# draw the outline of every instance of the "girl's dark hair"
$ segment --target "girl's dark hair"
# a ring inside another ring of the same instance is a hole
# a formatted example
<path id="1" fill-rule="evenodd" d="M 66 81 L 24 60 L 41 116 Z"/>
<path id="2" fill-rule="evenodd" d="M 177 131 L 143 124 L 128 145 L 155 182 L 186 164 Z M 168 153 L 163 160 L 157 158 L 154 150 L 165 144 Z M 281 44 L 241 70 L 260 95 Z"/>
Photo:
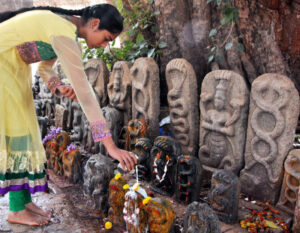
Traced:
<path id="1" fill-rule="evenodd" d="M 39 7 L 23 8 L 19 10 L 15 11 L 9 11 L 0 13 L 0 23 L 20 13 L 32 10 L 48 10 L 54 13 L 58 13 L 67 15 L 82 16 L 83 22 L 84 24 L 88 22 L 88 20 L 92 18 L 96 18 L 100 19 L 99 30 L 107 30 L 113 34 L 117 33 L 121 33 L 123 29 L 123 19 L 118 10 L 113 6 L 109 4 L 96 4 L 98 5 L 91 6 L 78 10 L 69 10 L 61 8 L 53 7 L 45 7 L 41 6 Z"/>

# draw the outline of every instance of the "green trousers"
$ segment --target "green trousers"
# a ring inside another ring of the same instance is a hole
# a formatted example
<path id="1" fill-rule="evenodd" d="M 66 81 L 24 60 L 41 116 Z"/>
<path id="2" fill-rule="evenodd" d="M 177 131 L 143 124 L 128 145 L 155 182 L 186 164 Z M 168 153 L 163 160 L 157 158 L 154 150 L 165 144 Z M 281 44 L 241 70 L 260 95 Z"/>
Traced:
<path id="1" fill-rule="evenodd" d="M 9 194 L 9 210 L 13 212 L 21 211 L 25 209 L 25 205 L 31 202 L 32 202 L 31 195 L 29 191 L 27 190 L 22 190 L 20 191 L 10 191 Z"/>

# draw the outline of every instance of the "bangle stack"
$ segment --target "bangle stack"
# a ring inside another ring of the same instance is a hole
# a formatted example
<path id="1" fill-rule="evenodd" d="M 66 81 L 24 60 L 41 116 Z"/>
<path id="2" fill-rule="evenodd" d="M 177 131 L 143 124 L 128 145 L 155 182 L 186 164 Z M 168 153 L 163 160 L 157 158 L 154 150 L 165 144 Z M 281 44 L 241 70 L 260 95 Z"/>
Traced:
<path id="1" fill-rule="evenodd" d="M 50 78 L 48 82 L 48 87 L 53 94 L 57 94 L 56 91 L 57 93 L 57 88 L 60 86 L 66 85 L 57 77 L 54 76 Z"/>
<path id="2" fill-rule="evenodd" d="M 92 134 L 92 136 L 95 142 L 100 141 L 108 137 L 111 137 L 111 134 L 106 122 L 105 118 L 103 118 L 97 121 L 91 122 L 90 121 L 90 126 Z"/>

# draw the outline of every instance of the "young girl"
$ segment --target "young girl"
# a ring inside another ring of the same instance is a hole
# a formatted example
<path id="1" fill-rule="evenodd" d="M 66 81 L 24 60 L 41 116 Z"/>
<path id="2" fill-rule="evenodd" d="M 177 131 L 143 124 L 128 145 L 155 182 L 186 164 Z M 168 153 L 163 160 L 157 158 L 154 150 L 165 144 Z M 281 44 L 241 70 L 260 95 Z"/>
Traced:
<path id="1" fill-rule="evenodd" d="M 118 160 L 123 166 L 132 169 L 137 159 L 128 152 L 117 148 L 113 141 L 105 120 L 94 93 L 87 80 L 81 59 L 81 54 L 77 44 L 77 37 L 84 38 L 89 48 L 104 47 L 118 36 L 123 29 L 123 19 L 116 8 L 108 4 L 100 4 L 91 7 L 87 7 L 81 10 L 70 10 L 48 7 L 26 8 L 13 12 L 7 12 L 0 14 L 0 142 L 0 196 L 9 192 L 9 205 L 10 211 L 8 217 L 8 222 L 31 225 L 42 225 L 48 223 L 51 214 L 36 206 L 31 200 L 31 193 L 47 190 L 47 177 L 45 165 L 46 159 L 45 153 L 42 143 L 33 101 L 31 83 L 31 69 L 29 64 L 40 61 L 39 70 L 40 75 L 53 93 L 59 96 L 64 96 L 79 102 L 90 123 L 94 141 L 102 141 L 111 157 Z M 60 61 L 61 65 L 71 84 L 71 87 L 64 85 L 52 70 L 52 66 L 57 57 Z"/>

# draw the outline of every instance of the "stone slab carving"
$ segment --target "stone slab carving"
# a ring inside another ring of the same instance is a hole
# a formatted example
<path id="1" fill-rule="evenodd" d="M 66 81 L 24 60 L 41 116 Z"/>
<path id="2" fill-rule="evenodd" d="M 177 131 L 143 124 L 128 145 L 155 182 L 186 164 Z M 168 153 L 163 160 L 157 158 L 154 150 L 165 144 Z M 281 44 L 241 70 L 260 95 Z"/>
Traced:
<path id="1" fill-rule="evenodd" d="M 176 167 L 178 158 L 181 153 L 181 148 L 179 144 L 176 140 L 171 137 L 167 136 L 158 136 L 154 141 L 154 143 L 150 153 L 151 153 L 151 163 L 152 183 L 153 183 L 150 187 L 151 190 L 164 195 L 169 196 L 173 195 L 175 190 L 176 174 Z"/>
<path id="2" fill-rule="evenodd" d="M 177 166 L 177 172 L 176 191 L 175 189 L 176 196 L 176 200 L 183 203 L 187 204 L 198 200 L 199 195 L 200 191 L 203 169 L 198 158 L 195 157 L 190 155 L 182 155 L 178 157 Z"/>
<path id="3" fill-rule="evenodd" d="M 114 165 L 112 160 L 109 158 L 100 154 L 95 154 L 90 157 L 86 164 L 84 168 L 84 182 L 83 186 L 85 195 L 89 196 L 93 199 L 96 209 L 100 210 L 103 214 L 107 213 L 109 207 L 108 205 L 109 187 L 109 183 L 113 176 Z"/>
<path id="4" fill-rule="evenodd" d="M 284 166 L 285 172 L 283 182 L 281 189 L 281 192 L 279 202 L 277 203 L 277 207 L 293 215 L 294 213 L 295 208 L 297 199 L 297 195 L 300 183 L 300 151 L 299 149 L 295 149 L 291 151 L 290 151 L 288 156 L 285 161 Z"/>
<path id="5" fill-rule="evenodd" d="M 299 94 L 291 80 L 287 77 L 279 74 L 269 74 L 260 75 L 252 84 L 250 107 L 248 123 L 246 148 L 245 151 L 245 166 L 240 175 L 242 191 L 247 194 L 252 196 L 257 199 L 263 201 L 269 200 L 271 204 L 275 204 L 279 196 L 283 174 L 283 164 L 288 152 L 292 147 L 299 114 Z"/>
<path id="6" fill-rule="evenodd" d="M 109 104 L 113 107 L 123 112 L 124 112 L 124 121 L 123 119 L 124 124 L 127 124 L 128 122 L 132 117 L 132 112 L 131 102 L 132 104 L 131 95 L 131 83 L 130 72 L 131 64 L 127 62 L 123 61 L 115 62 L 112 72 L 110 76 L 108 85 L 107 87 L 109 99 Z"/>
<path id="7" fill-rule="evenodd" d="M 221 233 L 221 230 L 219 220 L 217 216 L 211 208 L 205 203 L 201 203 L 194 201 L 194 202 L 188 205 L 184 218 L 183 227 L 183 233 Z"/>
<path id="8" fill-rule="evenodd" d="M 139 180 L 143 180 L 150 181 L 151 179 L 151 154 L 150 154 L 152 146 L 152 141 L 148 138 L 138 138 L 136 141 L 134 153 L 138 156 L 138 159 L 136 167 L 138 170 L 138 178 Z"/>
<path id="9" fill-rule="evenodd" d="M 168 103 L 170 111 L 170 117 L 173 134 L 175 138 L 180 144 L 182 149 L 182 153 L 191 155 L 195 156 L 197 152 L 198 141 L 199 131 L 199 115 L 197 87 L 197 82 L 196 75 L 193 68 L 191 64 L 184 59 L 174 59 L 169 62 L 166 68 L 166 77 L 168 88 Z"/>
<path id="10" fill-rule="evenodd" d="M 132 91 L 132 118 L 137 119 L 143 119 L 147 121 L 150 127 L 152 135 L 155 137 L 159 135 L 159 124 L 160 102 L 160 95 L 159 74 L 159 70 L 157 65 L 152 58 L 138 58 L 131 69 Z"/>
<path id="11" fill-rule="evenodd" d="M 200 112 L 201 116 L 200 125 L 200 139 L 199 158 L 205 170 L 214 171 L 217 169 L 223 169 L 230 170 L 236 174 L 242 169 L 243 163 L 243 156 L 245 141 L 247 121 L 249 94 L 243 77 L 234 72 L 226 70 L 215 70 L 206 75 L 203 81 L 200 100 Z"/>
<path id="12" fill-rule="evenodd" d="M 55 107 L 55 127 L 58 128 L 56 127 L 60 127 L 64 130 L 67 130 L 67 121 L 68 113 L 67 109 L 65 109 L 62 105 L 56 104 Z"/>
<path id="13" fill-rule="evenodd" d="M 82 117 L 83 125 L 83 133 L 82 144 L 84 145 L 84 149 L 88 152 L 94 154 L 96 154 L 100 152 L 100 142 L 95 142 L 92 136 L 92 133 L 90 128 L 90 124 L 85 115 L 83 113 Z"/>
<path id="14" fill-rule="evenodd" d="M 62 152 L 62 163 L 63 173 L 64 175 L 69 181 L 73 183 L 77 183 L 82 180 L 82 163 L 81 158 L 82 158 L 81 154 L 77 148 L 76 149 L 68 150 L 68 148 Z"/>
<path id="15" fill-rule="evenodd" d="M 54 101 L 54 96 L 51 92 L 47 86 L 47 84 L 43 82 L 43 81 L 40 77 L 39 81 L 40 89 L 38 96 L 41 101 L 42 105 L 42 116 L 46 117 L 49 119 L 53 119 L 54 117 L 55 108 Z"/>
<path id="16" fill-rule="evenodd" d="M 293 228 L 293 232 L 295 233 L 300 232 L 300 189 L 298 189 L 297 199 L 294 215 Z"/>
<path id="17" fill-rule="evenodd" d="M 220 220 L 228 224 L 232 224 L 238 221 L 238 209 L 240 190 L 240 183 L 237 176 L 229 170 L 225 170 L 221 169 L 223 170 L 218 170 L 213 173 L 211 184 L 211 189 L 208 196 L 212 207 L 218 216 Z"/>
<path id="18" fill-rule="evenodd" d="M 107 106 L 108 102 L 108 98 L 107 87 L 109 79 L 109 72 L 107 67 L 105 63 L 100 59 L 89 59 L 84 65 L 84 69 L 87 76 L 88 80 L 92 87 L 98 99 L 98 101 L 101 107 Z"/>
<path id="19" fill-rule="evenodd" d="M 83 117 L 84 114 L 79 103 L 75 101 L 73 101 L 71 106 L 73 114 L 73 120 L 72 124 L 73 128 L 72 134 L 70 137 L 71 142 L 82 142 L 83 140 L 83 135 L 84 131 L 83 130 L 84 126 Z"/>
<path id="20" fill-rule="evenodd" d="M 174 208 L 173 207 L 170 201 L 167 200 L 162 198 L 156 198 L 158 197 L 150 199 L 149 203 L 144 207 L 146 209 L 148 217 L 148 226 L 149 232 L 154 233 L 169 233 L 173 232 L 173 226 L 175 218 Z"/>

